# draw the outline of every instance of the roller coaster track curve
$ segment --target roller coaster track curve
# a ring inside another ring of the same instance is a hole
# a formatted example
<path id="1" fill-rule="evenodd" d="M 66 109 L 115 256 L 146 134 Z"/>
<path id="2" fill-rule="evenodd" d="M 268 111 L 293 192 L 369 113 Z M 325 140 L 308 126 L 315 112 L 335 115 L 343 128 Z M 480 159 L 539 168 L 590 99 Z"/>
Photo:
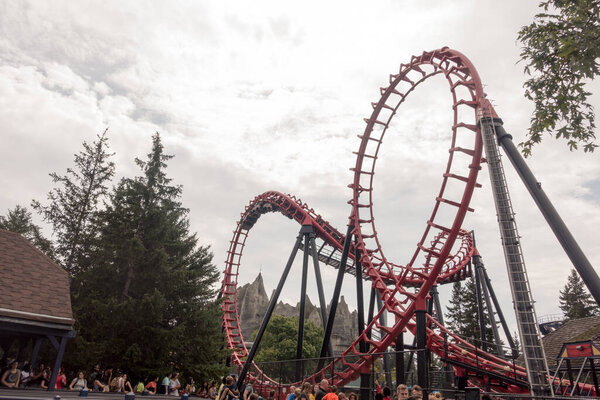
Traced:
<path id="1" fill-rule="evenodd" d="M 344 368 L 332 368 L 331 363 L 310 377 L 310 381 L 316 382 L 325 376 L 326 371 L 335 370 L 334 382 L 340 386 L 354 379 L 362 372 L 368 371 L 376 353 L 381 353 L 394 344 L 396 337 L 405 330 L 416 331 L 414 319 L 415 310 L 422 309 L 433 285 L 463 278 L 467 275 L 466 266 L 475 250 L 470 236 L 461 228 L 467 213 L 473 211 L 469 206 L 474 189 L 479 186 L 477 178 L 482 162 L 482 140 L 478 120 L 489 113 L 490 107 L 485 97 L 479 76 L 473 65 L 463 54 L 448 48 L 442 48 L 412 57 L 410 63 L 401 65 L 398 73 L 390 76 L 389 85 L 381 90 L 381 99 L 376 103 L 372 103 L 373 110 L 366 122 L 353 170 L 351 212 L 348 223 L 354 238 L 346 271 L 352 274 L 355 263 L 354 254 L 358 254 L 364 277 L 370 281 L 381 297 L 383 306 L 349 347 L 333 363 Z M 422 82 L 435 75 L 442 75 L 449 84 L 452 97 L 453 122 L 451 143 L 447 165 L 442 177 L 442 183 L 423 233 L 409 262 L 405 265 L 394 263 L 386 258 L 376 230 L 373 206 L 373 180 L 376 163 L 383 139 L 398 109 L 412 91 Z M 242 334 L 237 311 L 237 280 L 243 251 L 249 231 L 264 213 L 278 212 L 302 225 L 312 225 L 317 236 L 330 250 L 329 254 L 342 250 L 345 237 L 306 204 L 293 196 L 271 191 L 257 196 L 245 209 L 238 222 L 228 251 L 221 293 L 222 297 L 223 325 L 228 348 L 232 350 L 232 360 L 235 365 L 242 366 L 249 353 Z M 492 354 L 482 352 L 458 337 L 430 318 L 428 322 L 427 347 L 456 368 L 472 368 L 502 382 L 503 391 L 527 393 L 526 373 L 524 369 Z M 266 387 L 277 382 L 267 377 L 253 363 L 247 378 Z M 385 310 L 394 316 L 393 326 L 385 326 L 379 323 L 379 316 Z M 360 340 L 369 344 L 368 353 L 358 352 Z M 375 339 L 366 334 L 373 329 L 381 334 Z M 460 198 L 449 198 L 446 193 L 461 193 Z"/>

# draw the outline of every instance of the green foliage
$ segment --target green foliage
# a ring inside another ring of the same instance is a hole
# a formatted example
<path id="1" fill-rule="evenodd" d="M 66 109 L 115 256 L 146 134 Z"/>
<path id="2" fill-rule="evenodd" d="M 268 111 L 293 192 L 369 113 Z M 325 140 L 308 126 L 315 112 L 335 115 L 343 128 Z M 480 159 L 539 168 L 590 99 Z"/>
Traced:
<path id="1" fill-rule="evenodd" d="M 72 278 L 81 272 L 88 266 L 89 251 L 98 233 L 96 221 L 101 203 L 107 193 L 107 186 L 114 174 L 114 163 L 108 160 L 113 155 L 108 152 L 108 139 L 105 131 L 91 145 L 83 142 L 83 150 L 74 155 L 74 168 L 68 168 L 65 175 L 59 175 L 54 172 L 49 175 L 57 186 L 48 193 L 49 205 L 43 205 L 38 201 L 32 201 L 32 206 L 46 221 L 52 225 L 55 242 L 56 257 Z"/>
<path id="2" fill-rule="evenodd" d="M 447 306 L 447 324 L 450 330 L 472 344 L 479 347 L 482 346 L 480 334 L 481 328 L 478 317 L 478 309 L 476 283 L 473 277 L 468 279 L 463 288 L 460 282 L 454 283 L 449 306 Z M 483 301 L 484 310 L 485 332 L 485 340 L 488 344 L 488 351 L 492 352 L 496 352 L 496 347 L 490 344 L 494 342 L 490 319 Z"/>
<path id="3" fill-rule="evenodd" d="M 575 319 L 593 316 L 599 314 L 598 306 L 587 291 L 582 280 L 581 279 L 575 269 L 572 269 L 567 282 L 562 291 L 560 291 L 559 300 L 560 307 L 566 319 Z"/>
<path id="4" fill-rule="evenodd" d="M 520 30 L 518 38 L 523 44 L 521 60 L 525 62 L 525 72 L 532 77 L 525 83 L 525 97 L 533 101 L 535 105 L 527 140 L 521 144 L 525 155 L 531 154 L 532 147 L 541 141 L 544 133 L 566 139 L 570 150 L 577 149 L 579 144 L 583 145 L 584 152 L 592 152 L 598 146 L 594 142 L 595 117 L 593 108 L 588 99 L 591 93 L 586 90 L 586 84 L 600 73 L 599 65 L 600 53 L 600 0 L 548 0 L 539 3 L 545 12 L 536 15 L 534 22 Z"/>
<path id="5" fill-rule="evenodd" d="M 10 231 L 18 233 L 24 237 L 40 250 L 50 257 L 54 259 L 54 250 L 51 242 L 43 236 L 39 227 L 33 223 L 31 213 L 24 207 L 17 205 L 13 210 L 9 209 L 6 216 L 0 216 L 0 229 L 4 229 Z"/>
<path id="6" fill-rule="evenodd" d="M 462 301 L 462 286 L 460 281 L 453 282 L 451 297 L 449 302 L 449 306 L 446 307 L 446 322 L 449 329 L 453 332 L 458 334 L 463 331 L 464 319 L 464 313 Z"/>
<path id="7" fill-rule="evenodd" d="M 182 190 L 181 186 L 174 186 L 166 175 L 166 163 L 172 156 L 164 155 L 159 133 L 153 136 L 152 150 L 146 161 L 136 160 L 141 170 L 141 176 L 122 179 L 111 192 L 106 209 L 97 213 L 98 235 L 89 253 L 89 267 L 74 277 L 72 284 L 72 299 L 78 335 L 67 353 L 67 364 L 73 368 L 88 368 L 96 362 L 124 370 L 139 380 L 149 374 L 163 374 L 172 370 L 181 371 L 184 377 L 192 376 L 198 381 L 216 377 L 225 372 L 222 361 L 225 357 L 220 319 L 220 303 L 214 300 L 218 273 L 212 262 L 212 255 L 207 247 L 198 246 L 196 235 L 189 233 L 188 209 L 182 207 L 179 200 Z"/>
<path id="8" fill-rule="evenodd" d="M 271 363 L 277 361 L 292 360 L 296 358 L 297 340 L 299 325 L 299 317 L 286 317 L 273 314 L 263 336 L 258 350 L 255 356 L 255 361 L 261 368 L 266 373 L 276 379 L 280 376 L 284 382 L 291 382 L 294 380 L 295 368 L 295 363 L 291 361 L 280 363 Z M 303 358 L 319 358 L 324 333 L 323 329 L 310 321 L 305 320 L 303 348 Z M 305 373 L 313 372 L 316 367 L 316 361 L 304 361 L 304 369 Z M 254 331 L 252 338 L 256 337 L 257 331 Z"/>

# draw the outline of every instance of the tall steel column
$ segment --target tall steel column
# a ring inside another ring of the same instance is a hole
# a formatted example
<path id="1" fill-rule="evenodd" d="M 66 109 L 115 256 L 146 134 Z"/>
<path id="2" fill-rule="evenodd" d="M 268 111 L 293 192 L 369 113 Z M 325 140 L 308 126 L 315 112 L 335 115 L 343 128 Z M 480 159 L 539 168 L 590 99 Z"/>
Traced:
<path id="1" fill-rule="evenodd" d="M 512 141 L 512 136 L 507 133 L 502 125 L 502 120 L 498 118 L 494 118 L 492 123 L 499 143 L 503 148 L 507 156 L 528 190 L 546 220 L 590 292 L 599 306 L 600 304 L 600 278 L 583 252 L 547 196 L 531 171 L 525 162 L 521 154 Z"/>
<path id="2" fill-rule="evenodd" d="M 313 231 L 312 225 L 303 225 L 300 231 L 304 238 L 303 266 L 302 269 L 300 302 L 298 335 L 297 340 L 296 365 L 296 380 L 301 380 L 303 372 L 302 369 L 303 347 L 304 333 L 305 311 L 306 298 L 307 280 L 308 270 L 309 246 L 310 235 Z"/>
<path id="3" fill-rule="evenodd" d="M 417 304 L 415 312 L 416 317 L 416 333 L 417 367 L 417 382 L 423 389 L 423 395 L 425 399 L 427 397 L 428 379 L 428 370 L 426 350 L 427 349 L 426 345 L 427 337 L 426 316 L 427 312 L 425 304 Z"/>
<path id="4" fill-rule="evenodd" d="M 327 306 L 325 301 L 322 280 L 320 271 L 318 255 L 316 249 L 315 236 L 314 231 L 309 235 L 310 239 L 310 244 L 312 252 L 313 263 L 315 274 L 320 305 L 320 310 L 322 322 L 322 326 L 325 328 L 327 325 Z M 333 351 L 331 341 L 328 346 L 328 355 L 333 358 Z"/>
<path id="5" fill-rule="evenodd" d="M 331 303 L 323 340 L 320 354 L 320 358 L 317 369 L 322 369 L 324 362 L 324 357 L 326 356 L 334 323 L 340 294 L 346 267 L 349 250 L 353 239 L 352 236 L 353 226 L 348 224 L 347 232 L 345 238 L 343 251 L 342 253 L 335 285 L 334 292 Z"/>
<path id="6" fill-rule="evenodd" d="M 271 316 L 276 305 L 296 255 L 304 236 L 302 230 L 298 235 L 293 248 L 276 289 L 271 299 L 258 331 L 252 347 L 240 372 L 237 383 L 238 388 L 241 388 L 243 382 L 252 362 L 263 336 Z"/>

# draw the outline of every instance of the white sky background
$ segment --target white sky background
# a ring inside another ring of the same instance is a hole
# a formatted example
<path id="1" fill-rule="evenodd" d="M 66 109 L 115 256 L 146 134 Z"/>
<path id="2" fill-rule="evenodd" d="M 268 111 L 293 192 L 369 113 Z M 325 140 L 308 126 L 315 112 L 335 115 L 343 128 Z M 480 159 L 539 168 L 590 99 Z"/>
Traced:
<path id="1" fill-rule="evenodd" d="M 475 65 L 500 116 L 517 143 L 523 140 L 533 106 L 523 98 L 524 67 L 517 63 L 520 50 L 516 39 L 519 28 L 529 23 L 537 11 L 536 2 L 455 1 L 305 2 L 34 2 L 0 1 L 0 124 L 2 131 L 0 150 L 0 212 L 44 197 L 52 187 L 48 172 L 64 173 L 84 140 L 91 141 L 108 126 L 119 178 L 139 173 L 133 159 L 149 153 L 152 133 L 160 131 L 167 153 L 175 155 L 167 170 L 175 183 L 184 185 L 183 205 L 189 207 L 192 230 L 197 232 L 201 243 L 211 245 L 220 270 L 239 213 L 252 197 L 270 189 L 297 195 L 344 233 L 349 209 L 351 167 L 370 106 L 399 64 L 424 51 L 449 46 L 466 54 Z M 442 78 L 425 84 L 408 99 L 385 141 L 375 180 L 376 217 L 386 256 L 399 263 L 406 263 L 425 226 L 446 164 L 451 122 L 450 93 Z M 546 138 L 527 161 L 593 265 L 600 263 L 597 229 L 600 223 L 600 154 L 570 153 L 565 144 Z M 507 161 L 505 165 L 538 315 L 558 313 L 558 295 L 572 266 Z M 240 282 L 252 281 L 262 267 L 268 294 L 275 288 L 299 227 L 278 215 L 263 216 L 250 235 Z M 514 319 L 486 165 L 478 178 L 484 187 L 476 192 L 473 202 L 476 212 L 467 217 L 465 228 L 476 230 L 478 246 L 508 318 Z M 299 261 L 281 299 L 294 304 L 299 300 Z M 350 308 L 355 308 L 354 281 L 346 277 L 345 292 Z M 335 270 L 322 269 L 330 297 Z M 309 296 L 318 299 L 312 283 Z M 598 81 L 591 89 L 600 93 Z"/>

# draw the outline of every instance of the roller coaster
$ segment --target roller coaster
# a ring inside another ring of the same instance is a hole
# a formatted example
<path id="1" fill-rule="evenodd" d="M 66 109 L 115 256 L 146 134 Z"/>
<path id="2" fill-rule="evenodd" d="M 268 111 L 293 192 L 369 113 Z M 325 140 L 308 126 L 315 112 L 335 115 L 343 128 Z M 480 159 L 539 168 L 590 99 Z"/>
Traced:
<path id="1" fill-rule="evenodd" d="M 484 92 L 480 78 L 472 63 L 460 52 L 445 47 L 416 56 L 389 77 L 389 85 L 380 89 L 380 100 L 372 104 L 372 112 L 361 135 L 351 184 L 350 214 L 346 232 L 341 233 L 312 208 L 295 196 L 272 191 L 258 195 L 246 206 L 236 226 L 228 251 L 221 290 L 224 332 L 232 363 L 241 369 L 238 384 L 247 381 L 259 384 L 265 393 L 279 384 L 262 372 L 253 359 L 298 249 L 304 252 L 301 299 L 305 297 L 308 260 L 313 260 L 325 333 L 321 353 L 322 358 L 332 354 L 330 337 L 343 278 L 348 273 L 357 280 L 358 321 L 359 335 L 349 347 L 330 361 L 322 361 L 311 375 L 298 374 L 298 381 L 317 382 L 325 378 L 339 386 L 368 374 L 373 361 L 390 347 L 403 348 L 399 338 L 407 330 L 415 336 L 417 349 L 429 349 L 458 375 L 465 377 L 469 385 L 497 392 L 548 395 L 563 392 L 548 371 L 510 200 L 498 151 L 498 142 L 502 146 L 542 211 L 560 241 L 596 300 L 600 299 L 598 278 L 593 269 L 570 235 L 554 209 L 543 204 L 547 199 L 521 158 Z M 403 265 L 386 258 L 376 227 L 374 210 L 373 185 L 376 164 L 385 135 L 398 109 L 409 95 L 423 82 L 436 75 L 442 75 L 449 85 L 452 101 L 453 123 L 448 159 L 431 212 L 409 262 Z M 462 226 L 467 213 L 474 211 L 470 204 L 474 190 L 482 185 L 476 182 L 483 163 L 488 165 L 523 351 L 524 363 L 518 365 L 502 356 L 483 351 L 452 333 L 427 311 L 432 290 L 437 285 L 464 279 L 471 274 L 470 261 L 479 256 L 472 237 Z M 262 215 L 268 213 L 278 213 L 297 222 L 301 229 L 252 347 L 248 349 L 242 333 L 237 307 L 237 287 L 243 252 L 249 233 Z M 324 298 L 319 263 L 338 269 L 329 315 Z M 372 290 L 368 316 L 365 322 L 362 287 L 362 280 L 370 281 Z M 302 358 L 304 314 L 301 303 L 298 339 L 298 358 Z M 423 368 L 425 354 L 417 354 L 419 368 Z M 381 304 L 375 312 L 373 306 L 374 298 Z M 388 323 L 385 314 L 394 317 Z"/>

